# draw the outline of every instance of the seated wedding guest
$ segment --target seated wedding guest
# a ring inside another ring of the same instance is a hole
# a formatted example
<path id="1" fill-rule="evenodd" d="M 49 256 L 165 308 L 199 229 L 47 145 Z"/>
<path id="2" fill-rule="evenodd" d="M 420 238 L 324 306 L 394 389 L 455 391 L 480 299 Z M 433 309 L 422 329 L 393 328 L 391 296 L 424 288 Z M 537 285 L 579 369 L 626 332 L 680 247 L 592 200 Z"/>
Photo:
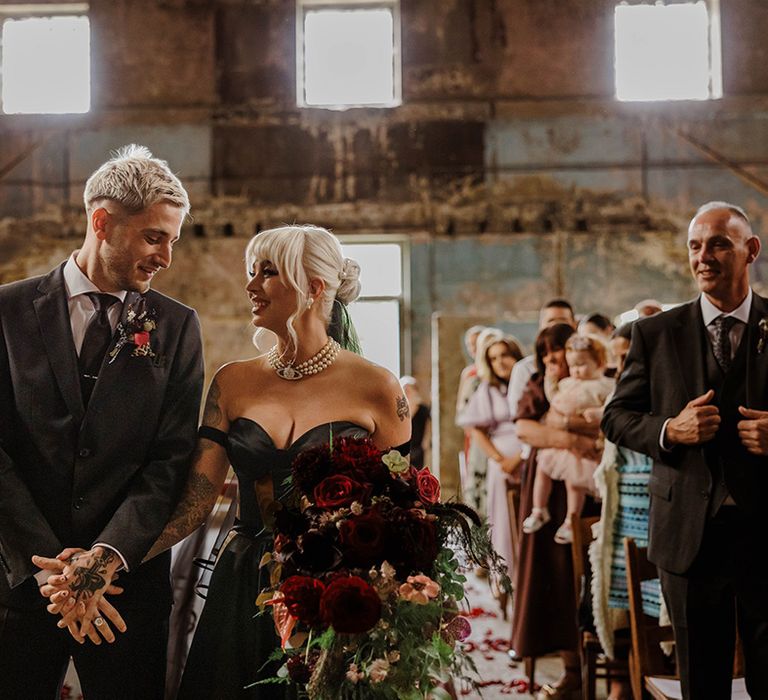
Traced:
<path id="1" fill-rule="evenodd" d="M 593 335 L 609 340 L 614 330 L 614 326 L 610 319 L 604 315 L 599 313 L 591 313 L 583 318 L 580 322 L 578 329 L 580 334 L 587 335 Z"/>
<path id="2" fill-rule="evenodd" d="M 566 511 L 566 494 L 562 482 L 555 482 L 549 502 L 552 520 L 535 533 L 523 535 L 520 542 L 519 563 L 516 574 L 511 646 L 518 657 L 537 657 L 559 651 L 564 664 L 564 674 L 556 684 L 544 686 L 537 697 L 542 700 L 580 698 L 581 678 L 577 648 L 578 638 L 570 551 L 554 542 L 554 534 Z M 575 331 L 570 324 L 556 324 L 541 331 L 536 341 L 536 362 L 538 371 L 531 379 L 519 402 L 516 422 L 519 439 L 535 448 L 555 447 L 568 449 L 585 456 L 593 456 L 597 449 L 597 423 L 591 423 L 593 435 L 578 434 L 574 429 L 587 430 L 589 426 L 586 420 L 574 420 L 569 431 L 549 425 L 543 420 L 550 407 L 544 390 L 545 376 L 552 382 L 568 377 L 565 349 L 566 342 Z M 537 466 L 536 448 L 523 464 L 520 513 L 530 513 Z"/>
<path id="3" fill-rule="evenodd" d="M 533 494 L 533 506 L 529 516 L 524 519 L 522 528 L 525 533 L 534 533 L 550 520 L 548 503 L 553 481 L 563 481 L 566 487 L 567 499 L 567 511 L 564 520 L 553 537 L 558 544 L 570 544 L 573 539 L 571 528 L 571 516 L 580 516 L 587 494 L 595 492 L 593 473 L 598 465 L 597 460 L 575 454 L 570 449 L 546 448 L 539 451 Z M 604 376 L 606 357 L 606 347 L 595 337 L 578 334 L 570 337 L 566 343 L 566 358 L 570 376 L 560 380 L 547 394 L 552 409 L 563 417 L 563 427 L 568 428 L 571 420 L 586 418 L 593 410 L 601 408 L 614 386 L 613 380 Z"/>
<path id="4" fill-rule="evenodd" d="M 648 542 L 649 480 L 652 462 L 649 457 L 606 441 L 602 460 L 594 476 L 602 502 L 601 518 L 596 529 L 596 537 L 590 547 L 590 558 L 592 574 L 592 605 L 594 625 L 604 651 L 611 658 L 615 658 L 618 652 L 626 656 L 626 647 L 615 648 L 614 640 L 617 633 L 628 637 L 628 594 L 623 542 L 623 537 L 632 537 L 640 547 L 646 547 Z M 624 324 L 615 330 L 610 344 L 617 360 L 617 375 L 621 374 L 629 347 L 632 324 Z M 658 617 L 660 606 L 660 589 L 658 581 L 643 583 L 643 600 L 645 613 Z M 611 681 L 608 700 L 629 700 L 632 696 L 629 682 Z"/>
<path id="5" fill-rule="evenodd" d="M 427 429 L 430 419 L 430 408 L 424 401 L 420 392 L 417 380 L 411 376 L 404 376 L 399 380 L 409 406 L 411 421 L 411 438 L 410 461 L 411 465 L 418 469 L 422 468 L 424 464 L 426 445 L 430 441 Z"/>
<path id="6" fill-rule="evenodd" d="M 461 485 L 463 502 L 470 506 L 483 518 L 486 514 L 485 492 L 486 458 L 484 452 L 471 438 L 471 430 L 467 428 L 464 432 L 464 440 L 463 449 L 459 456 L 460 462 Z M 479 337 L 488 330 L 499 332 L 498 329 L 488 329 L 484 326 L 476 325 L 468 329 L 464 335 L 464 347 L 472 362 L 462 370 L 457 394 L 456 411 L 455 416 L 459 416 L 476 390 L 480 383 L 475 362 Z"/>
<path id="7" fill-rule="evenodd" d="M 510 416 L 506 397 L 507 387 L 513 366 L 523 355 L 514 337 L 502 333 L 487 331 L 482 334 L 478 344 L 476 363 L 481 383 L 458 419 L 460 427 L 471 429 L 473 439 L 485 453 L 487 464 L 486 489 L 487 515 L 491 530 L 491 538 L 495 549 L 510 565 L 513 560 L 512 542 L 509 524 L 509 513 L 507 497 L 507 477 L 518 478 L 517 473 L 521 462 L 519 442 L 517 438 L 515 425 Z"/>
<path id="8" fill-rule="evenodd" d="M 646 299 L 637 303 L 634 308 L 638 313 L 640 318 L 649 317 L 661 312 L 663 309 L 661 303 L 653 299 Z"/>

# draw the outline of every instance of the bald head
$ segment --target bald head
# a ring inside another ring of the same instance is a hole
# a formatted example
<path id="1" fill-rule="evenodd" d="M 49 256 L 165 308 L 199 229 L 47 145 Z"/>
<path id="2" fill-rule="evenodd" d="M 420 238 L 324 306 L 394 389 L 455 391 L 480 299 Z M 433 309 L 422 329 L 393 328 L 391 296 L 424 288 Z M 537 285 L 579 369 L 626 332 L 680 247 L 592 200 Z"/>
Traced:
<path id="1" fill-rule="evenodd" d="M 699 289 L 717 307 L 725 312 L 732 311 L 745 299 L 749 289 L 749 266 L 756 258 L 760 249 L 759 239 L 753 234 L 749 220 L 743 209 L 725 202 L 710 202 L 699 209 L 691 221 L 688 232 L 688 250 L 690 267 Z"/>

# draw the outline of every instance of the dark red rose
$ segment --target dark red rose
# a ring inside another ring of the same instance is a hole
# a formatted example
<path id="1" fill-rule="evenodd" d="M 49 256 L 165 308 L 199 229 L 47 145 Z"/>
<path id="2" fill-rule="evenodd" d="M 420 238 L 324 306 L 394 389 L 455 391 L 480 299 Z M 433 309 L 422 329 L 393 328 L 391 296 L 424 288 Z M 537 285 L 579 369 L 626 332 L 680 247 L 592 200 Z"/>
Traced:
<path id="1" fill-rule="evenodd" d="M 292 481 L 294 486 L 307 497 L 311 497 L 314 489 L 323 479 L 331 473 L 332 463 L 331 449 L 328 443 L 308 448 L 300 452 L 292 463 Z"/>
<path id="2" fill-rule="evenodd" d="M 305 514 L 294 508 L 284 506 L 278 503 L 274 515 L 274 527 L 275 531 L 284 535 L 293 540 L 308 530 L 309 526 L 309 522 Z"/>
<path id="3" fill-rule="evenodd" d="M 381 601 L 376 591 L 365 581 L 361 578 L 356 576 L 351 576 L 344 578 L 339 578 L 330 583 L 323 594 L 320 604 L 322 619 L 338 633 L 358 634 L 366 632 L 378 622 L 381 616 Z"/>
<path id="4" fill-rule="evenodd" d="M 391 478 L 389 470 L 382 460 L 383 452 L 376 447 L 370 438 L 341 438 L 334 444 L 333 459 L 336 473 L 344 474 L 362 483 L 384 484 Z"/>
<path id="5" fill-rule="evenodd" d="M 314 529 L 300 536 L 297 541 L 297 548 L 289 557 L 291 563 L 296 566 L 298 570 L 307 573 L 317 574 L 324 573 L 336 568 L 341 561 L 341 553 L 335 545 L 334 531 L 326 532 Z"/>
<path id="6" fill-rule="evenodd" d="M 303 655 L 294 655 L 287 660 L 286 667 L 289 677 L 294 683 L 304 684 L 308 683 L 311 677 L 311 670 L 304 661 Z"/>
<path id="7" fill-rule="evenodd" d="M 293 682 L 306 685 L 309 681 L 319 658 L 320 654 L 319 650 L 314 649 L 309 652 L 309 657 L 305 661 L 305 654 L 301 653 L 290 657 L 286 663 L 286 667 L 289 677 Z"/>
<path id="8" fill-rule="evenodd" d="M 282 601 L 291 615 L 307 625 L 316 625 L 320 620 L 320 600 L 326 586 L 320 581 L 311 577 L 295 575 L 290 577 L 281 585 L 280 590 L 284 597 Z"/>
<path id="9" fill-rule="evenodd" d="M 430 575 L 439 548 L 436 529 L 433 523 L 420 515 L 408 510 L 394 508 L 388 519 L 388 526 L 391 536 L 387 543 L 387 558 L 401 577 L 409 575 L 416 571 Z"/>
<path id="10" fill-rule="evenodd" d="M 347 563 L 353 566 L 366 567 L 374 563 L 380 563 L 386 544 L 386 522 L 379 512 L 375 509 L 356 517 L 351 517 L 343 522 L 340 529 L 340 539 L 343 546 L 344 558 Z"/>
<path id="11" fill-rule="evenodd" d="M 354 500 L 362 503 L 367 496 L 369 491 L 366 487 L 353 479 L 343 475 L 332 475 L 324 479 L 314 489 L 314 504 L 323 508 L 338 508 L 350 505 Z"/>
<path id="12" fill-rule="evenodd" d="M 419 496 L 423 502 L 430 504 L 435 504 L 439 502 L 440 498 L 440 481 L 430 472 L 428 467 L 425 467 L 417 473 L 417 487 Z"/>

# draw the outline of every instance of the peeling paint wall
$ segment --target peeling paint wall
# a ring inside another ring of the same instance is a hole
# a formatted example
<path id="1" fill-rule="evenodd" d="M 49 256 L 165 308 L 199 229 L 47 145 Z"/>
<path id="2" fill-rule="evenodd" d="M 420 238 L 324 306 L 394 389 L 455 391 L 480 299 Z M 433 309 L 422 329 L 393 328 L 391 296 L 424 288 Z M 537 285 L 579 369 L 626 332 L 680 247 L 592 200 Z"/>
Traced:
<path id="1" fill-rule="evenodd" d="M 251 351 L 240 269 L 244 242 L 258 230 L 288 221 L 312 221 L 345 234 L 406 234 L 410 239 L 412 371 L 428 386 L 431 369 L 431 315 L 437 311 L 455 317 L 491 316 L 505 319 L 529 343 L 540 304 L 555 295 L 570 297 L 579 311 L 618 313 L 649 294 L 670 303 L 693 295 L 680 236 L 694 207 L 709 199 L 730 199 L 748 208 L 759 230 L 768 230 L 768 188 L 747 184 L 745 175 L 768 179 L 768 66 L 764 37 L 768 31 L 768 5 L 762 0 L 730 0 L 722 5 L 724 100 L 709 102 L 618 104 L 613 98 L 613 0 L 401 0 L 403 105 L 395 109 L 322 110 L 296 108 L 295 3 L 283 0 L 92 0 L 93 109 L 88 115 L 0 115 L 0 282 L 46 270 L 76 246 L 85 228 L 80 201 L 84 180 L 112 149 L 131 141 L 145 143 L 183 178 L 192 196 L 194 221 L 187 226 L 173 268 L 158 278 L 158 286 L 200 309 L 206 333 L 209 370 L 233 356 Z M 768 268 L 762 262 L 753 273 L 759 290 L 768 285 Z"/>

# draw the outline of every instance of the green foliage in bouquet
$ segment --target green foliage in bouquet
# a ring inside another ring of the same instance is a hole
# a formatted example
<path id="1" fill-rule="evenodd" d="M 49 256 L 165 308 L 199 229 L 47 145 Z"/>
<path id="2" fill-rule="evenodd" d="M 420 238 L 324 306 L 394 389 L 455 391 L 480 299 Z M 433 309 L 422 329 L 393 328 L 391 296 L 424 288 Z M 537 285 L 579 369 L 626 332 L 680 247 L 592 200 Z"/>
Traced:
<path id="1" fill-rule="evenodd" d="M 445 686 L 453 677 L 474 685 L 475 667 L 460 643 L 470 634 L 470 623 L 461 613 L 466 580 L 461 565 L 486 566 L 502 588 L 510 588 L 505 564 L 491 547 L 488 530 L 473 510 L 459 503 L 440 503 L 440 484 L 427 467 L 417 472 L 395 451 L 384 454 L 368 439 L 344 438 L 300 453 L 292 466 L 292 497 L 274 516 L 275 549 L 261 563 L 270 568 L 271 588 L 262 592 L 256 603 L 264 610 L 271 610 L 282 644 L 272 658 L 283 662 L 277 677 L 263 681 L 295 684 L 300 695 L 315 700 L 369 698 L 387 700 L 448 697 Z"/>

